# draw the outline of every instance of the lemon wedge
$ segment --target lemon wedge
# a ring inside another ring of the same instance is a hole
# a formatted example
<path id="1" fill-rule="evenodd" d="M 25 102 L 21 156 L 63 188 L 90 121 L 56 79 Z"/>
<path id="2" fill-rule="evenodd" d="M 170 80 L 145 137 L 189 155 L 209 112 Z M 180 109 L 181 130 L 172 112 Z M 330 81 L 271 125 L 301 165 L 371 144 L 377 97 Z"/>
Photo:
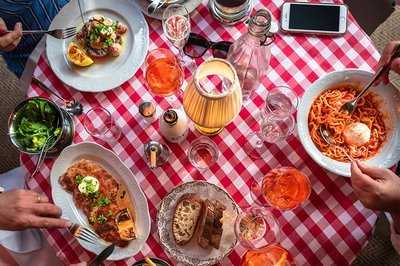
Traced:
<path id="1" fill-rule="evenodd" d="M 75 65 L 84 67 L 92 65 L 94 62 L 89 56 L 85 54 L 85 53 L 76 43 L 72 42 L 71 42 L 68 47 L 67 54 L 67 59 Z"/>
<path id="2" fill-rule="evenodd" d="M 287 252 L 286 252 L 282 254 L 279 260 L 275 265 L 276 266 L 285 266 L 287 261 L 287 254 L 288 256 Z"/>
<path id="3" fill-rule="evenodd" d="M 148 257 L 146 257 L 145 260 L 148 266 L 158 266 Z"/>

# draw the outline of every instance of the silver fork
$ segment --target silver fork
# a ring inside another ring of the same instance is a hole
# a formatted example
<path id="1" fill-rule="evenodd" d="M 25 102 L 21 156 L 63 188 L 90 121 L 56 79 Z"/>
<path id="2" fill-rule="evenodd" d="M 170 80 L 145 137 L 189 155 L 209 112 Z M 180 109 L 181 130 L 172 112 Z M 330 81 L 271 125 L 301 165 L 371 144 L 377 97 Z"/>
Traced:
<path id="1" fill-rule="evenodd" d="M 73 224 L 68 228 L 71 233 L 72 233 L 74 237 L 92 244 L 96 244 L 107 245 L 105 241 L 101 240 L 100 238 L 94 231 L 87 227 L 77 224 Z"/>
<path id="2" fill-rule="evenodd" d="M 76 27 L 71 27 L 62 29 L 46 30 L 24 30 L 23 29 L 22 34 L 48 34 L 58 39 L 66 39 L 76 35 L 77 30 Z M 12 31 L 8 30 L 7 30 L 0 33 L 0 36 L 10 32 Z"/>

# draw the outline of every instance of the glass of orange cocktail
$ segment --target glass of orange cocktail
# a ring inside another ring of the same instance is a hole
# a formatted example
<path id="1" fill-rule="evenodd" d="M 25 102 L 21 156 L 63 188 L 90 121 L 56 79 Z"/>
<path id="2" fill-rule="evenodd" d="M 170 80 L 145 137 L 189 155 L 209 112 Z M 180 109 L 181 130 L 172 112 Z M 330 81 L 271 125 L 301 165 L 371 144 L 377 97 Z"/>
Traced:
<path id="1" fill-rule="evenodd" d="M 282 167 L 273 169 L 265 175 L 261 183 L 255 182 L 251 185 L 251 195 L 257 204 L 263 206 L 271 206 L 281 210 L 291 210 L 299 206 L 309 198 L 311 191 L 311 185 L 309 179 L 305 174 L 293 167 Z"/>
<path id="2" fill-rule="evenodd" d="M 243 257 L 242 256 L 241 266 L 261 266 L 259 265 L 266 266 L 294 266 L 295 264 L 292 257 L 288 251 L 279 245 L 273 244 L 259 249 L 247 251 Z"/>
<path id="3" fill-rule="evenodd" d="M 177 59 L 175 55 L 170 51 L 166 49 L 162 48 L 158 48 L 149 52 L 146 58 L 145 63 L 145 78 L 148 89 L 153 95 L 165 97 L 166 96 L 178 96 L 181 90 L 180 89 L 184 79 L 183 72 Z"/>

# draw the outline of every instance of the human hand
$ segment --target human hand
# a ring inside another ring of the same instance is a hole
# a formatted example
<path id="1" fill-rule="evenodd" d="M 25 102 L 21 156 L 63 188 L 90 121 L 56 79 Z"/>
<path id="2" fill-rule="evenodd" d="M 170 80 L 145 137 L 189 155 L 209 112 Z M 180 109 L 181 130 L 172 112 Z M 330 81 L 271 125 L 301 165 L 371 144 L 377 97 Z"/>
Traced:
<path id="1" fill-rule="evenodd" d="M 16 48 L 20 41 L 22 37 L 22 24 L 18 22 L 18 23 L 15 24 L 14 29 L 12 32 L 7 33 L 3 35 L 1 35 L 1 33 L 7 30 L 6 24 L 5 24 L 4 20 L 0 18 L 0 50 L 8 52 L 13 50 Z"/>
<path id="2" fill-rule="evenodd" d="M 354 191 L 355 194 L 365 207 L 375 210 L 379 210 L 393 212 L 400 212 L 400 178 L 390 170 L 381 168 L 371 167 L 363 163 L 354 161 L 351 165 L 351 180 Z"/>
<path id="3" fill-rule="evenodd" d="M 61 215 L 61 209 L 50 203 L 47 197 L 32 191 L 19 189 L 17 190 L 8 191 L 0 194 L 0 229 L 7 230 L 22 230 L 28 228 L 65 228 L 70 226 L 70 222 L 59 218 Z"/>
<path id="4" fill-rule="evenodd" d="M 400 41 L 393 41 L 389 43 L 388 43 L 384 49 L 382 55 L 378 64 L 378 68 L 388 63 L 393 52 L 397 45 L 400 45 Z M 400 74 L 400 58 L 395 58 L 391 63 L 390 65 L 390 69 L 399 74 Z M 383 81 L 385 84 L 389 83 L 389 71 L 388 71 L 384 73 L 383 73 L 381 79 L 380 77 L 379 81 Z"/>

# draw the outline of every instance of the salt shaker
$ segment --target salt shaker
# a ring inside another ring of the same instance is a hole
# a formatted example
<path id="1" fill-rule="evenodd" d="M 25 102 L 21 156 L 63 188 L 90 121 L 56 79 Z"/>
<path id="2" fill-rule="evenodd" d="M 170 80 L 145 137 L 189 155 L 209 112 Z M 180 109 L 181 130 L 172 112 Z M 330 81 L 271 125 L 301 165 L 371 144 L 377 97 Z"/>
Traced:
<path id="1" fill-rule="evenodd" d="M 188 119 L 186 115 L 183 110 L 173 109 L 169 109 L 164 113 L 159 121 L 159 129 L 162 136 L 168 141 L 174 143 L 179 143 L 183 142 L 186 138 L 188 133 Z"/>

